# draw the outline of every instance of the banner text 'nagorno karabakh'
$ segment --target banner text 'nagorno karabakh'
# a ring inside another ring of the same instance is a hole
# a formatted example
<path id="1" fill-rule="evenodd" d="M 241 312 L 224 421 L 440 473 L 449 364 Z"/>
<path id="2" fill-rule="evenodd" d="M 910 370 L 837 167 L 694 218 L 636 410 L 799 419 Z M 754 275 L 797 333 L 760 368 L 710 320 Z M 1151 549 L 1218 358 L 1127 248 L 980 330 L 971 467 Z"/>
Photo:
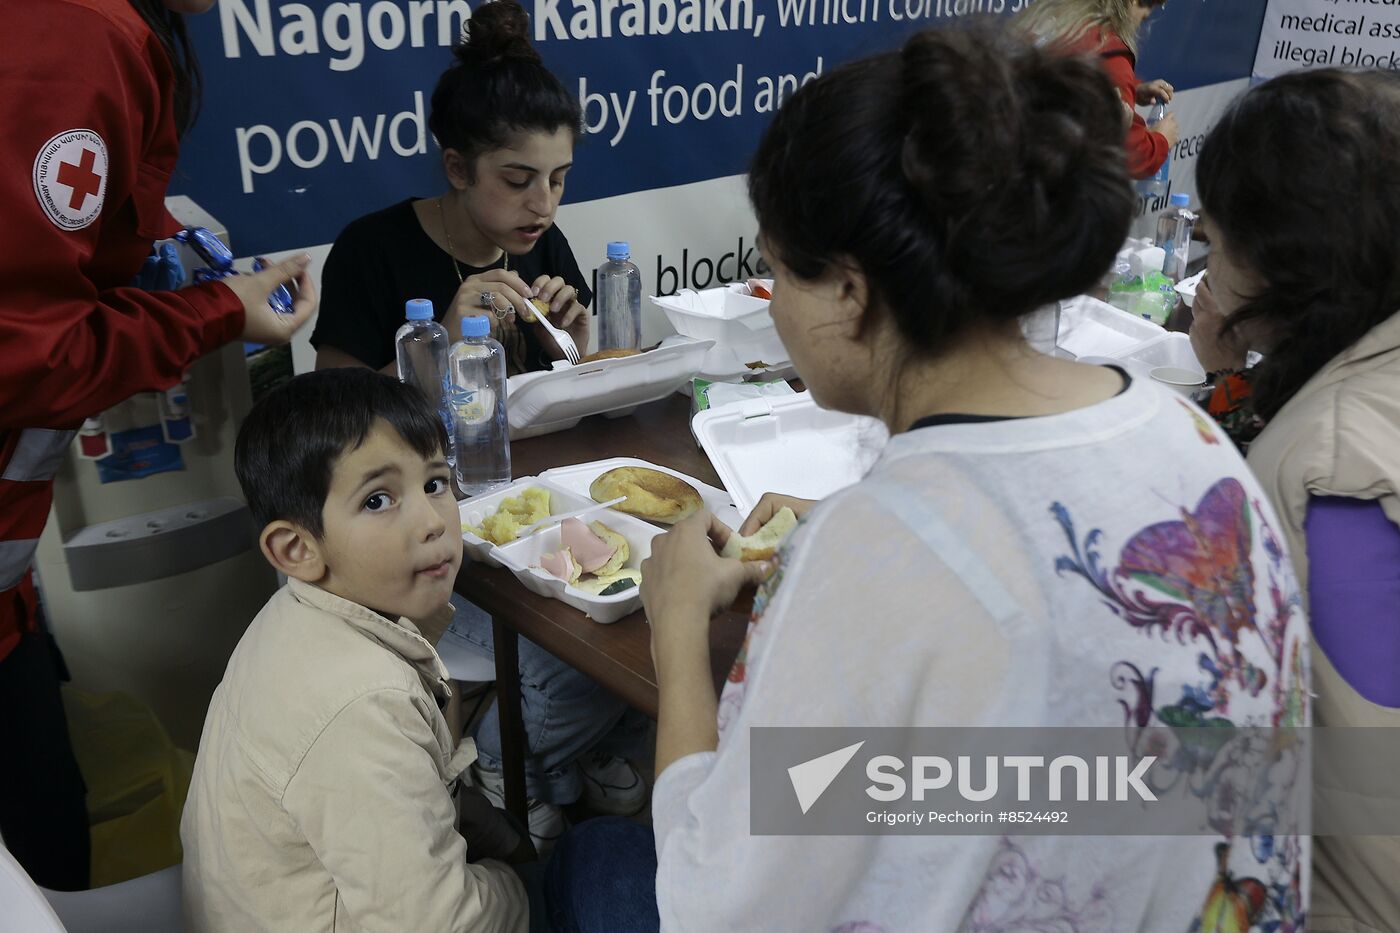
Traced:
<path id="1" fill-rule="evenodd" d="M 239 255 L 329 242 L 350 219 L 411 195 L 430 195 L 442 187 L 437 148 L 426 127 L 431 93 L 473 8 L 466 0 L 385 0 L 346 2 L 277 3 L 272 0 L 220 0 L 216 11 L 189 21 L 207 82 L 200 121 L 186 139 L 172 193 L 189 194 L 227 225 Z M 1031 0 L 526 0 L 536 44 L 549 67 L 580 97 L 586 125 L 565 200 L 576 202 L 741 174 L 769 115 L 803 82 L 853 57 L 893 47 L 913 30 L 982 16 L 1013 15 Z M 1166 11 L 1143 43 L 1143 71 L 1188 88 L 1248 75 L 1263 0 L 1189 0 Z"/>

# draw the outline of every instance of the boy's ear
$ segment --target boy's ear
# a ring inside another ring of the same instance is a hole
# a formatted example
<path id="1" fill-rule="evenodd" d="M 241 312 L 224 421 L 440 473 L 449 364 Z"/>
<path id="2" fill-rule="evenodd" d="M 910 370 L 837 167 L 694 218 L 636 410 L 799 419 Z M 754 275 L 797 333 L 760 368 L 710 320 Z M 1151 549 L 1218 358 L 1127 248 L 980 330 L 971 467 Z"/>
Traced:
<path id="1" fill-rule="evenodd" d="M 310 533 L 297 524 L 284 520 L 277 520 L 268 524 L 261 533 L 259 541 L 262 552 L 274 568 L 287 576 L 309 583 L 316 583 L 325 576 L 326 565 L 318 542 Z"/>

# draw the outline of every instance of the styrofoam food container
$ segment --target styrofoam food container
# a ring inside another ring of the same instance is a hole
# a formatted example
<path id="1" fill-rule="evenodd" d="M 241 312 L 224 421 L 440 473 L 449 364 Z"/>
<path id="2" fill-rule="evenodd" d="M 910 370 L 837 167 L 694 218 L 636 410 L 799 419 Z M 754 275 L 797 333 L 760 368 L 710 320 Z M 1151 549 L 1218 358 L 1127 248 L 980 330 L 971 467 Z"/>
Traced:
<path id="1" fill-rule="evenodd" d="M 1132 375 L 1150 377 L 1153 369 L 1164 367 L 1190 371 L 1198 374 L 1202 384 L 1207 376 L 1204 369 L 1199 363 L 1190 344 L 1189 335 L 1181 333 L 1168 333 L 1129 349 L 1121 357 L 1122 362 Z"/>
<path id="2" fill-rule="evenodd" d="M 486 518 L 496 513 L 505 499 L 519 497 L 526 488 L 540 487 L 550 491 L 550 515 L 563 513 L 595 504 L 593 499 L 585 493 L 581 495 L 572 489 L 551 482 L 544 475 L 537 477 L 523 477 L 515 480 L 509 485 L 486 494 L 459 501 L 459 526 L 465 522 L 479 527 Z M 497 555 L 500 546 L 461 529 L 465 555 L 470 559 L 496 567 L 503 566 Z"/>
<path id="3" fill-rule="evenodd" d="M 1060 319 L 1056 345 L 1076 358 L 1087 356 L 1121 358 L 1123 351 L 1166 334 L 1165 329 L 1148 320 L 1137 317 L 1089 296 L 1078 296 L 1061 303 Z"/>
<path id="4" fill-rule="evenodd" d="M 858 481 L 874 463 L 889 436 L 878 420 L 823 409 L 805 392 L 791 396 L 755 399 L 700 412 L 692 420 L 692 432 L 710 459 L 741 515 L 748 515 L 765 492 L 773 492 L 817 500 Z"/>
<path id="5" fill-rule="evenodd" d="M 701 495 L 706 507 L 735 529 L 743 520 L 724 491 L 677 471 L 636 458 L 616 458 L 550 469 L 537 476 L 517 479 L 510 486 L 459 503 L 459 519 L 477 525 L 497 511 L 503 499 L 519 496 L 525 488 L 540 487 L 551 492 L 550 509 L 552 516 L 596 504 L 587 490 L 600 474 L 620 466 L 641 466 L 662 471 L 690 483 Z M 557 524 L 502 546 L 463 531 L 464 551 L 469 558 L 491 566 L 508 568 L 531 592 L 560 599 L 597 621 L 611 623 L 636 610 L 641 605 L 639 590 L 604 598 L 578 590 L 544 571 L 533 567 L 541 555 L 558 550 L 559 530 Z M 586 522 L 599 520 L 626 537 L 632 555 L 625 566 L 637 569 L 650 552 L 651 538 L 665 529 L 613 509 L 605 509 L 581 519 Z"/>
<path id="6" fill-rule="evenodd" d="M 612 623 L 641 608 L 642 603 L 639 586 L 613 596 L 598 596 L 579 590 L 536 566 L 543 554 L 555 552 L 560 548 L 561 529 L 556 525 L 497 549 L 501 565 L 512 571 L 527 589 L 539 595 L 555 598 L 583 612 L 595 621 L 602 623 Z M 624 566 L 636 570 L 650 554 L 652 539 L 663 531 L 659 527 L 628 515 L 608 511 L 600 516 L 585 517 L 585 523 L 599 520 L 628 540 L 629 556 Z"/>
<path id="7" fill-rule="evenodd" d="M 759 361 L 775 366 L 789 362 L 789 355 L 781 342 L 769 312 L 769 301 L 748 295 L 742 283 L 697 292 L 688 290 L 669 296 L 651 296 L 652 303 L 662 310 L 678 333 L 697 339 L 715 341 L 715 348 L 699 370 L 704 373 L 724 377 L 742 372 L 746 363 Z"/>
<path id="8" fill-rule="evenodd" d="M 705 483 L 684 473 L 640 459 L 619 457 L 551 469 L 541 474 L 553 485 L 591 500 L 589 490 L 594 480 L 604 473 L 620 467 L 641 467 L 656 470 L 673 476 L 691 485 L 700 493 L 705 508 L 731 527 L 737 529 L 742 523 L 743 518 L 735 507 L 729 494 L 723 490 Z"/>
<path id="9" fill-rule="evenodd" d="M 749 378 L 783 378 L 780 373 L 793 370 L 785 347 L 774 337 L 771 347 L 766 348 L 776 351 L 772 353 L 754 355 L 738 352 L 732 347 L 717 345 L 708 352 L 702 362 L 699 376 L 713 381 L 731 381 Z M 753 368 L 747 364 L 761 362 L 768 365 Z"/>
<path id="10" fill-rule="evenodd" d="M 664 398 L 687 385 L 700 371 L 714 341 L 681 336 L 668 338 L 655 348 L 637 355 L 574 365 L 562 364 L 549 371 L 520 374 L 509 379 L 507 411 L 512 439 L 520 439 L 573 428 L 583 417 L 600 414 L 618 418 L 631 413 L 638 405 Z"/>

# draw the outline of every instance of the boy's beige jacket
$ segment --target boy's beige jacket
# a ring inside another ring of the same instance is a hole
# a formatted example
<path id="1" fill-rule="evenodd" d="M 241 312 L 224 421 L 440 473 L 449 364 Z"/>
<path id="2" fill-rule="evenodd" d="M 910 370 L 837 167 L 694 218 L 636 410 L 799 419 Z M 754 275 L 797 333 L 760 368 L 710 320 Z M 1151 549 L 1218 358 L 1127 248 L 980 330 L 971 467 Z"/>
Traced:
<path id="1" fill-rule="evenodd" d="M 1400 526 L 1400 313 L 1373 328 L 1361 340 L 1329 362 L 1280 411 L 1250 447 L 1248 460 L 1282 521 L 1301 588 L 1307 593 L 1308 563 L 1304 526 L 1309 495 L 1334 496 L 1378 501 L 1390 521 Z M 1316 837 L 1313 850 L 1312 901 L 1308 928 L 1315 933 L 1393 933 L 1400 930 L 1400 838 L 1384 836 Z M 1400 743 L 1400 711 L 1369 702 L 1348 685 L 1314 642 L 1312 660 L 1315 726 L 1377 726 L 1397 729 L 1395 741 Z M 1400 806 L 1399 786 L 1379 805 L 1394 813 Z M 1326 762 L 1315 762 L 1316 780 L 1324 783 Z"/>
<path id="2" fill-rule="evenodd" d="M 510 869 L 498 862 L 467 863 L 467 844 L 456 830 L 452 784 L 475 756 L 471 741 L 455 751 L 437 701 L 449 695 L 448 673 L 433 648 L 406 619 L 397 623 L 318 588 L 292 580 L 268 602 L 240 641 L 210 705 L 182 823 L 184 900 L 188 929 L 199 931 L 318 933 L 357 931 L 520 931 L 529 925 L 524 886 Z"/>

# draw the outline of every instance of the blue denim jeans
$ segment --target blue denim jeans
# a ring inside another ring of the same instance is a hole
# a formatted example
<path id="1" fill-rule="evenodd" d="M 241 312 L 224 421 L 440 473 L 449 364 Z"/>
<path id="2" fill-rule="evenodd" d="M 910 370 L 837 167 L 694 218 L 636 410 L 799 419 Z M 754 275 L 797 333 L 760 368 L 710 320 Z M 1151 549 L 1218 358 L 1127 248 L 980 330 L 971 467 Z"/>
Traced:
<path id="1" fill-rule="evenodd" d="M 621 817 L 600 817 L 583 821 L 567 831 L 556 844 L 544 872 L 544 895 L 552 931 L 559 933 L 657 933 L 660 924 L 656 896 L 657 853 L 651 828 Z"/>
<path id="2" fill-rule="evenodd" d="M 635 759 L 647 754 L 651 720 L 573 668 L 522 636 L 518 644 L 522 717 L 527 742 L 526 765 L 526 796 L 557 805 L 568 805 L 578 800 L 584 790 L 576 759 L 591 751 Z M 454 594 L 452 601 L 457 613 L 442 638 L 456 638 L 494 656 L 491 618 L 487 612 Z M 475 731 L 481 769 L 498 772 L 502 769 L 499 717 L 494 701 Z"/>

